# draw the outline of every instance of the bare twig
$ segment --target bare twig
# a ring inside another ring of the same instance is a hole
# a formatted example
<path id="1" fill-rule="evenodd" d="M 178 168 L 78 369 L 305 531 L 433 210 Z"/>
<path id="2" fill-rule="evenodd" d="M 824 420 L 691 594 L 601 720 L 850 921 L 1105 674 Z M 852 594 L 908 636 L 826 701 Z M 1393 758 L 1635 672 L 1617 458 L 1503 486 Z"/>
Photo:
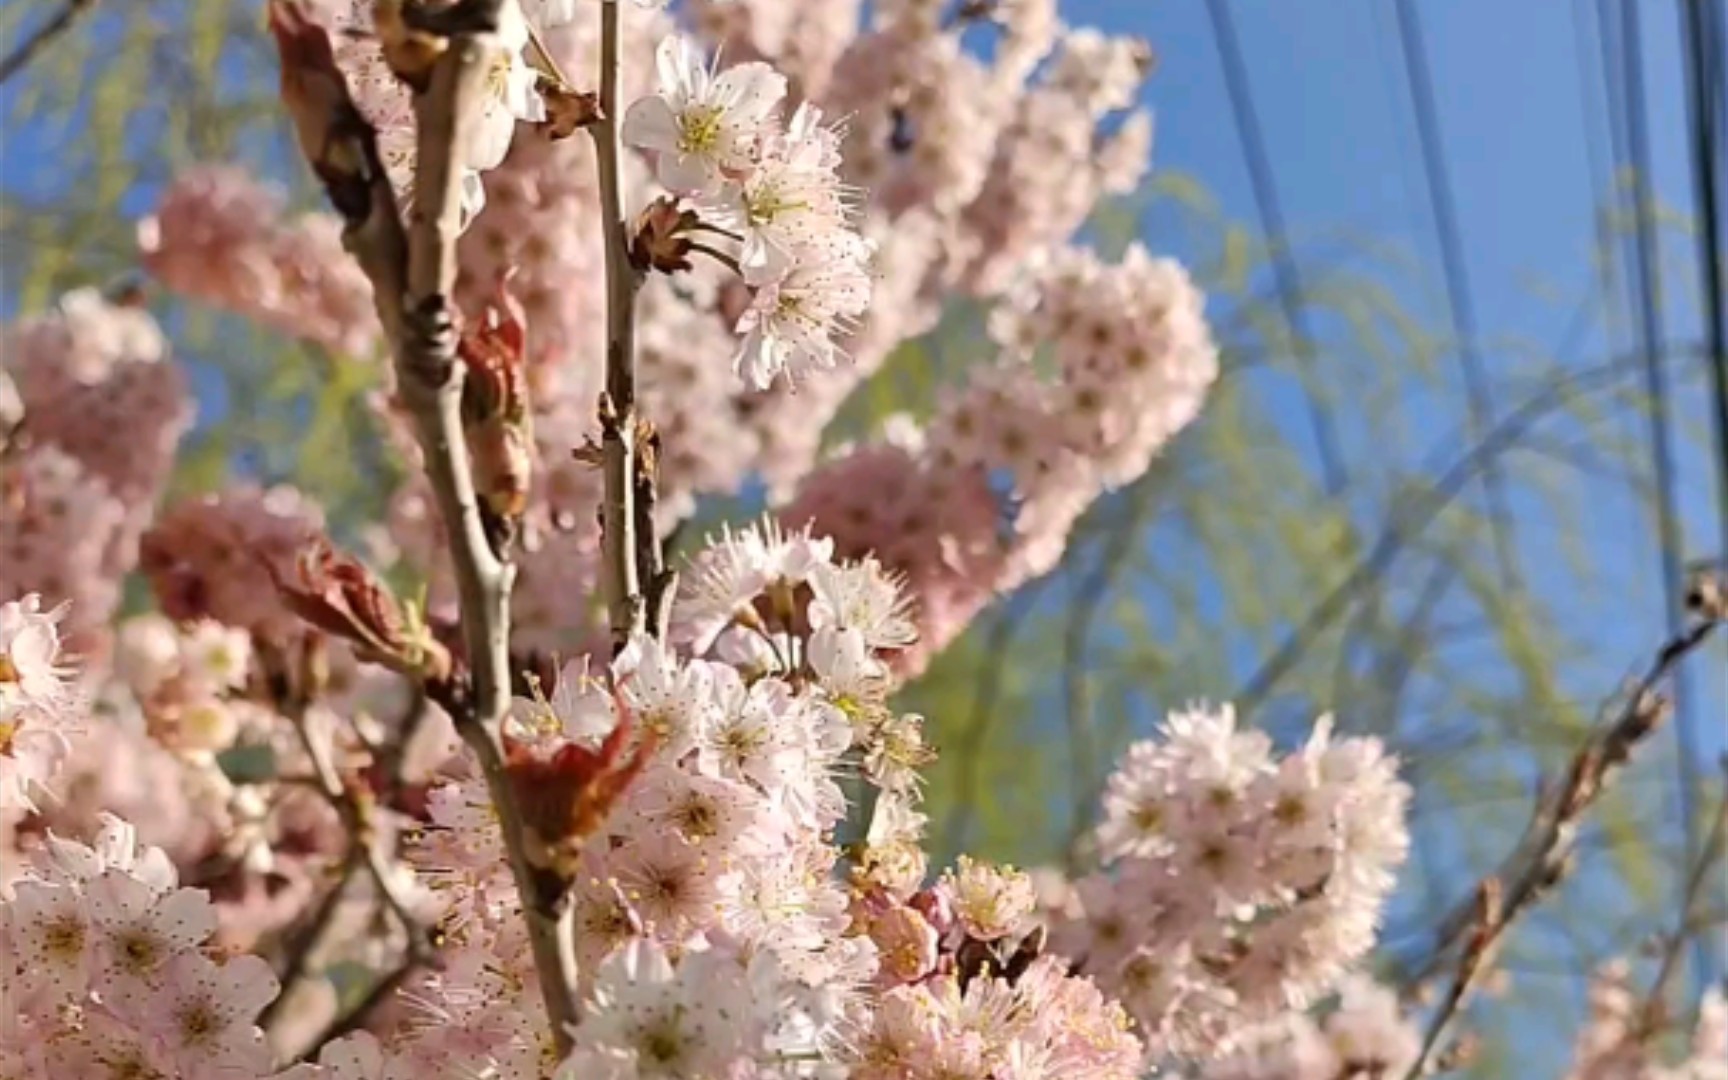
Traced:
<path id="1" fill-rule="evenodd" d="M 23 70 L 38 55 L 57 38 L 70 30 L 79 17 L 95 6 L 97 0 L 67 0 L 63 7 L 52 17 L 25 38 L 0 63 L 0 84 L 4 83 Z"/>
<path id="2" fill-rule="evenodd" d="M 629 258 L 628 224 L 623 212 L 619 118 L 619 4 L 602 5 L 599 97 L 601 118 L 588 128 L 595 142 L 605 247 L 607 311 L 606 380 L 600 408 L 604 494 L 601 510 L 604 585 L 614 651 L 621 649 L 632 636 L 644 629 L 647 612 L 640 551 L 659 551 L 652 534 L 652 514 L 637 511 L 640 427 L 636 416 L 635 303 L 641 277 Z M 650 535 L 638 538 L 638 530 L 645 525 Z"/>
<path id="3" fill-rule="evenodd" d="M 1710 832 L 1695 860 L 1683 891 L 1678 921 L 1674 931 L 1665 936 L 1658 970 L 1644 1005 L 1641 1028 L 1647 1037 L 1654 1035 L 1667 1020 L 1667 996 L 1671 983 L 1681 969 L 1680 958 L 1685 945 L 1694 935 L 1701 916 L 1706 884 L 1728 845 L 1728 783 L 1724 784 Z"/>
<path id="4" fill-rule="evenodd" d="M 280 1010 L 294 999 L 297 989 L 313 975 L 312 959 L 323 952 L 338 926 L 336 917 L 354 880 L 363 873 L 369 876 L 382 906 L 402 928 L 407 940 L 400 966 L 410 971 L 431 963 L 436 955 L 427 928 L 420 922 L 392 876 L 391 856 L 380 850 L 375 813 L 377 795 L 346 783 L 331 755 L 329 746 L 310 731 L 309 714 L 313 690 L 304 674 L 309 667 L 304 656 L 295 658 L 294 670 L 286 669 L 278 654 L 272 675 L 276 708 L 290 723 L 313 771 L 310 781 L 336 812 L 345 827 L 348 845 L 335 880 L 310 921 L 291 946 L 281 981 L 283 990 L 262 1013 L 259 1023 L 271 1032 Z M 426 711 L 419 696 L 391 744 L 385 750 L 383 786 L 391 798 L 402 784 L 400 772 L 407 748 Z M 292 1061 L 318 1049 L 319 1042 L 284 1050 L 284 1057 Z"/>
<path id="5" fill-rule="evenodd" d="M 1597 730 L 1575 754 L 1561 783 L 1546 785 L 1520 843 L 1497 870 L 1481 880 L 1470 899 L 1441 921 L 1432 961 L 1409 981 L 1408 990 L 1435 974 L 1456 943 L 1463 942 L 1458 965 L 1444 997 L 1431 1018 L 1421 1052 L 1406 1073 L 1406 1080 L 1419 1078 L 1460 1013 L 1470 992 L 1490 965 L 1490 955 L 1510 925 L 1568 874 L 1583 817 L 1631 754 L 1663 721 L 1668 707 L 1658 688 L 1687 655 L 1702 645 L 1721 623 L 1720 618 L 1706 618 L 1665 644 L 1642 679 L 1631 689 L 1613 722 Z"/>
<path id="6" fill-rule="evenodd" d="M 286 961 L 280 977 L 281 991 L 258 1015 L 257 1024 L 274 1040 L 278 1019 L 283 1009 L 294 999 L 298 988 L 309 980 L 312 970 L 312 961 L 330 938 L 343 900 L 351 884 L 361 871 L 363 859 L 359 844 L 351 843 L 336 873 L 336 881 L 326 893 L 304 928 L 293 937 L 286 951 Z M 301 1055 L 282 1052 L 284 1059 L 292 1059 Z"/>

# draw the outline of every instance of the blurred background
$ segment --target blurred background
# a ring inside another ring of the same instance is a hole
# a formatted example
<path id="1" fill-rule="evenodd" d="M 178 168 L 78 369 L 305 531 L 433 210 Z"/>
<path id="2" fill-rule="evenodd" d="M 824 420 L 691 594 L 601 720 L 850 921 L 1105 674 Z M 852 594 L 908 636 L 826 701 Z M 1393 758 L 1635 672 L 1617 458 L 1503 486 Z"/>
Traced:
<path id="1" fill-rule="evenodd" d="M 1378 959 L 1388 979 L 1423 962 L 1432 926 L 1517 839 L 1541 778 L 1552 773 L 1679 625 L 1684 571 L 1728 548 L 1722 281 L 1728 112 L 1721 3 L 1708 0 L 1063 0 L 1064 19 L 1143 37 L 1157 58 L 1145 97 L 1157 114 L 1153 177 L 1141 192 L 1100 209 L 1090 233 L 1109 252 L 1136 240 L 1186 262 L 1206 289 L 1226 372 L 1204 412 L 1143 479 L 1100 502 L 1081 525 L 1059 571 L 1001 600 L 905 694 L 943 752 L 928 792 L 939 861 L 964 848 L 1027 865 L 1061 864 L 1087 821 L 1112 759 L 1172 707 L 1197 699 L 1227 702 L 1286 742 L 1330 710 L 1344 732 L 1381 734 L 1407 763 L 1416 847 Z M 39 311 L 68 287 L 111 282 L 135 261 L 134 225 L 174 173 L 197 161 L 240 160 L 313 206 L 306 170 L 287 149 L 259 0 L 8 0 L 0 9 L 0 56 L 70 11 L 71 25 L 0 90 L 0 316 Z M 1723 792 L 1721 757 L 1728 746 L 1728 644 L 1698 652 L 1677 684 L 1674 720 L 1593 814 L 1576 873 L 1513 937 L 1504 997 L 1475 1008 L 1479 1076 L 1549 1075 L 1564 1062 L 1593 967 L 1675 926 L 1683 883 Z M 235 475 L 294 482 L 318 497 L 351 535 L 377 510 L 389 461 L 366 417 L 375 368 L 318 353 L 242 322 L 152 296 L 199 393 L 199 424 L 175 493 L 204 491 Z M 937 333 L 904 347 L 851 400 L 828 436 L 836 443 L 871 433 L 891 414 L 928 412 L 936 386 L 987 351 L 972 313 L 957 310 Z M 1728 886 L 1716 872 L 1687 971 L 1694 988 L 1722 978 Z M 745 497 L 703 506 L 704 522 L 743 518 L 757 508 Z"/>

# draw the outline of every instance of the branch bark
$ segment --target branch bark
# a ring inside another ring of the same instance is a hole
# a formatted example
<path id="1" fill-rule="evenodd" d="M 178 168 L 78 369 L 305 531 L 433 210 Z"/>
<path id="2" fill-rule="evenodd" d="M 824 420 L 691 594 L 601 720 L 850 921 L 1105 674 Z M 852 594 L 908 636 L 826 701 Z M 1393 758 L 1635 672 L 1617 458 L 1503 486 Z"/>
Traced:
<path id="1" fill-rule="evenodd" d="M 1522 839 L 1498 870 L 1482 879 L 1468 900 L 1441 922 L 1432 962 L 1409 982 L 1412 987 L 1434 975 L 1456 942 L 1464 941 L 1457 970 L 1430 1021 L 1420 1053 L 1405 1074 L 1406 1080 L 1417 1080 L 1441 1046 L 1476 984 L 1491 965 L 1490 956 L 1514 921 L 1549 892 L 1569 873 L 1582 819 L 1632 753 L 1660 724 L 1668 708 L 1658 689 L 1687 655 L 1702 645 L 1721 624 L 1720 618 L 1707 617 L 1663 645 L 1645 676 L 1633 687 L 1613 722 L 1599 729 L 1575 754 L 1561 783 L 1546 786 Z"/>
<path id="2" fill-rule="evenodd" d="M 595 143 L 604 236 L 607 308 L 606 381 L 599 407 L 604 494 L 601 509 L 603 579 L 614 653 L 647 627 L 648 602 L 642 590 L 645 573 L 658 594 L 665 592 L 651 505 L 639 507 L 639 495 L 652 499 L 652 454 L 644 454 L 640 441 L 645 429 L 636 416 L 635 303 L 642 276 L 630 260 L 628 228 L 623 209 L 619 129 L 620 35 L 619 4 L 602 4 L 599 99 L 600 119 L 589 128 Z"/>
<path id="3" fill-rule="evenodd" d="M 487 28 L 496 27 L 501 0 L 463 0 L 460 20 L 414 101 L 418 135 L 414 202 L 405 227 L 372 130 L 349 98 L 323 28 L 314 27 L 293 0 L 274 0 L 270 13 L 284 61 L 284 99 L 298 126 L 303 151 L 347 222 L 344 241 L 372 282 L 380 320 L 390 343 L 401 401 L 411 417 L 448 540 L 459 599 L 469 681 L 438 697 L 478 761 L 497 814 L 518 891 L 554 1042 L 561 1057 L 570 1047 L 569 1029 L 578 1019 L 577 976 L 570 915 L 563 891 L 537 875 L 527 855 L 520 806 L 504 765 L 501 726 L 510 702 L 509 605 L 514 572 L 505 552 L 494 549 L 485 529 L 460 419 L 463 368 L 457 363 L 458 315 L 451 298 L 457 275 L 456 242 L 460 226 L 461 148 L 467 144 L 498 44 Z"/>

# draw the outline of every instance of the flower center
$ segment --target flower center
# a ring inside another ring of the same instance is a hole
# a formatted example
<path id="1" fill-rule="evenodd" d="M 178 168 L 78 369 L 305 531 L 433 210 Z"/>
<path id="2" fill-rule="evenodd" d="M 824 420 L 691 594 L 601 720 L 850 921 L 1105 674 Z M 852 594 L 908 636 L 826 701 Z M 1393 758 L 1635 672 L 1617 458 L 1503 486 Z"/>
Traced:
<path id="1" fill-rule="evenodd" d="M 22 721 L 18 720 L 0 718 L 0 756 L 13 757 L 13 744 L 17 732 L 22 725 Z"/>
<path id="2" fill-rule="evenodd" d="M 685 1041 L 677 1027 L 676 1015 L 663 1018 L 660 1024 L 644 1032 L 641 1044 L 642 1057 L 664 1066 L 672 1064 L 682 1059 Z"/>
<path id="3" fill-rule="evenodd" d="M 187 1046 L 194 1047 L 206 1045 L 213 1041 L 221 1026 L 219 1018 L 207 1002 L 195 1002 L 184 1009 L 178 1014 L 177 1019 L 182 1043 Z"/>
<path id="4" fill-rule="evenodd" d="M 85 928 L 82 922 L 69 915 L 64 915 L 44 928 L 43 939 L 48 954 L 63 962 L 69 962 L 76 959 L 83 951 L 85 940 Z"/>
<path id="5" fill-rule="evenodd" d="M 688 839 L 710 839 L 718 834 L 718 814 L 713 806 L 701 800 L 693 800 L 681 806 L 676 817 L 680 830 Z"/>
<path id="6" fill-rule="evenodd" d="M 696 105 L 688 108 L 681 118 L 679 148 L 684 154 L 703 155 L 712 153 L 717 147 L 722 126 L 723 110 L 717 106 L 707 105 Z"/>
<path id="7" fill-rule="evenodd" d="M 0 652 L 0 684 L 10 683 L 16 684 L 21 681 L 20 674 L 14 661 L 8 653 Z"/>
<path id="8" fill-rule="evenodd" d="M 155 969 L 161 956 L 162 950 L 155 936 L 143 929 L 135 929 L 122 936 L 119 942 L 119 954 L 122 966 L 130 975 L 141 976 Z"/>

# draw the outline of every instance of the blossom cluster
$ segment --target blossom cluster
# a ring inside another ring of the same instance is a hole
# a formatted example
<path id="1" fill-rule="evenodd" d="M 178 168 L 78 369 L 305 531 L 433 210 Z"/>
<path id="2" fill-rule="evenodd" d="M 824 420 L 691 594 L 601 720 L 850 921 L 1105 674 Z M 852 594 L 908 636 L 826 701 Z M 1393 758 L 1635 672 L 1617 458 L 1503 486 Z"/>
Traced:
<path id="1" fill-rule="evenodd" d="M 1335 1007 L 1321 1018 L 1305 1012 L 1290 1012 L 1252 1033 L 1241 1048 L 1224 1058 L 1207 1063 L 1201 1074 L 1207 1080 L 1349 1080 L 1354 1077 L 1372 1076 L 1403 1077 L 1417 1058 L 1423 1035 L 1405 1013 L 1394 991 L 1358 973 L 1342 980 Z"/>
<path id="2" fill-rule="evenodd" d="M 1201 298 L 1177 263 L 1153 259 L 1136 244 L 1116 266 L 1084 253 L 1065 253 L 1028 272 L 1009 303 L 996 310 L 991 329 L 1006 349 L 1002 363 L 982 366 L 944 402 L 926 429 L 904 424 L 877 443 L 843 450 L 805 476 L 782 518 L 832 536 L 843 554 L 874 552 L 909 580 L 929 649 L 941 649 L 993 597 L 1051 569 L 1059 559 L 1074 521 L 1097 496 L 1143 473 L 1157 451 L 1193 418 L 1218 371 L 1216 351 L 1201 312 Z M 1042 346 L 1056 362 L 1053 378 L 1032 354 Z"/>
<path id="3" fill-rule="evenodd" d="M 1651 1022 L 1662 1018 L 1660 1013 L 1652 1014 L 1644 997 L 1634 988 L 1632 966 L 1623 961 L 1611 961 L 1596 972 L 1589 987 L 1589 1015 L 1576 1040 L 1573 1058 L 1565 1080 L 1721 1080 L 1728 1075 L 1728 1002 L 1721 987 L 1713 987 L 1704 994 L 1685 1055 L 1676 1063 L 1664 1063 L 1660 1052 L 1664 1030 Z"/>
<path id="4" fill-rule="evenodd" d="M 45 858 L 0 896 L 1 1031 L 0 1058 L 10 1075 L 101 1077 L 261 1077 L 270 1071 L 270 1055 L 255 1021 L 260 1010 L 277 994 L 277 984 L 267 962 L 253 954 L 219 958 L 207 946 L 217 918 L 207 892 L 179 887 L 177 870 L 160 849 L 139 845 L 131 826 L 108 816 L 91 847 L 49 835 Z"/>
<path id="5" fill-rule="evenodd" d="M 753 295 L 735 327 L 744 337 L 733 365 L 748 384 L 763 390 L 783 373 L 789 378 L 835 364 L 833 334 L 848 329 L 869 304 L 871 245 L 851 228 L 852 198 L 839 179 L 840 133 L 822 124 L 822 110 L 806 102 L 781 126 L 772 118 L 787 89 L 786 78 L 764 62 L 749 62 L 716 72 L 690 39 L 669 36 L 657 49 L 658 92 L 635 103 L 623 119 L 622 138 L 653 155 L 657 179 L 670 191 L 694 203 L 698 227 L 713 230 L 736 241 L 738 254 L 727 257 Z"/>
<path id="6" fill-rule="evenodd" d="M 730 662 L 681 655 L 651 638 L 638 638 L 600 675 L 579 659 L 559 669 L 552 685 L 516 701 L 506 737 L 531 775 L 552 777 L 571 748 L 592 753 L 623 733 L 646 759 L 597 832 L 545 857 L 572 880 L 576 954 L 593 981 L 572 1075 L 611 1075 L 608 1063 L 677 1052 L 684 1075 L 720 1075 L 720 1060 L 752 1061 L 770 1076 L 776 1060 L 819 1055 L 836 1038 L 877 966 L 869 938 L 849 934 L 848 893 L 833 871 L 839 857 L 831 836 L 846 810 L 840 779 L 865 759 L 872 774 L 905 789 L 905 755 L 882 751 L 880 731 L 893 727 L 900 745 L 917 744 L 916 719 L 887 720 L 881 651 L 905 643 L 909 632 L 894 587 L 873 564 L 836 565 L 810 536 L 782 536 L 772 526 L 728 536 L 711 549 L 684 623 L 710 627 L 702 652 L 735 658 Z M 542 1056 L 541 1025 L 520 1020 L 535 1013 L 531 961 L 480 777 L 435 786 L 428 797 L 430 821 L 408 854 L 444 902 L 445 937 L 471 961 L 449 964 L 415 990 L 419 1014 L 406 1019 L 403 1043 L 415 1053 L 460 1060 L 476 1072 Z M 545 841 L 570 819 L 568 807 L 529 796 L 524 811 Z M 721 987 L 749 988 L 740 998 Z"/>
<path id="7" fill-rule="evenodd" d="M 807 275 L 790 290 L 756 289 L 706 256 L 675 276 L 650 275 L 639 297 L 637 346 L 641 405 L 662 436 L 659 512 L 664 529 L 689 516 L 701 494 L 727 495 L 759 475 L 778 504 L 789 498 L 818 455 L 822 431 L 847 397 L 902 343 L 934 327 L 944 302 L 959 294 L 995 304 L 1035 265 L 1066 245 L 1098 198 L 1131 188 L 1145 169 L 1151 130 L 1149 114 L 1133 105 L 1149 62 L 1144 45 L 1059 22 L 1052 0 L 983 6 L 975 17 L 947 19 L 929 5 L 870 5 L 848 2 L 800 5 L 777 0 L 714 0 L 690 6 L 701 46 L 676 38 L 664 12 L 634 10 L 621 20 L 621 98 L 639 105 L 632 131 L 664 144 L 667 124 L 700 104 L 685 93 L 701 84 L 707 102 L 746 85 L 747 100 L 731 101 L 701 163 L 726 152 L 753 167 L 717 175 L 715 191 L 680 204 L 712 219 L 688 237 L 745 262 L 793 247 L 873 248 L 867 282 L 852 273 Z M 466 311 L 479 311 L 505 272 L 531 326 L 527 358 L 536 447 L 535 480 L 524 519 L 515 622 L 526 643 L 567 651 L 591 640 L 589 611 L 547 600 L 595 588 L 599 478 L 567 455 L 572 433 L 592 429 L 605 303 L 593 147 L 587 138 L 537 138 L 521 123 L 502 162 L 472 178 L 485 202 L 462 236 L 459 290 Z M 871 303 L 830 346 L 809 335 L 810 354 L 846 360 L 778 380 L 764 392 L 740 383 L 720 357 L 739 357 L 738 321 L 760 327 L 753 358 L 794 358 L 769 331 L 805 327 L 772 314 L 808 285 L 850 307 L 867 284 Z M 386 144 L 408 147 L 408 97 L 388 75 L 369 1 L 326 0 L 327 21 L 345 28 L 340 58 L 368 115 L 382 121 Z M 557 70 L 577 86 L 592 84 L 600 4 L 524 3 L 523 12 Z M 391 521 L 395 541 L 420 568 L 438 577 L 437 543 L 425 491 L 412 482 L 400 492 Z M 231 262 L 256 263 L 248 246 L 228 257 L 193 232 L 162 228 L 155 259 L 205 268 L 209 283 L 171 286 L 209 297 Z M 633 212 L 658 196 L 657 165 L 677 169 L 681 151 L 624 159 L 625 205 Z M 1003 36 L 988 58 L 962 44 L 971 18 L 992 19 Z M 764 94 L 783 87 L 785 124 L 764 112 L 754 140 L 744 138 Z M 677 63 L 662 85 L 652 61 L 657 48 Z M 979 601 L 948 607 L 931 598 L 962 626 Z M 220 190 L 189 181 L 182 191 L 222 201 Z M 1153 409 L 1146 424 L 1163 441 L 1167 414 Z M 705 226 L 759 240 L 746 260 L 743 245 Z M 939 648 L 955 631 L 926 634 L 926 649 Z M 752 200 L 762 221 L 737 227 Z M 732 67 L 715 68 L 701 55 L 711 49 Z M 170 250 L 183 242 L 198 258 L 175 258 Z M 392 166 L 406 185 L 406 158 Z M 824 128 L 817 115 L 843 120 Z"/>
<path id="8" fill-rule="evenodd" d="M 5 332 L 0 347 L 23 409 L 23 419 L 0 455 L 0 599 L 12 600 L 31 590 L 72 604 L 68 629 L 83 650 L 99 649 L 102 629 L 118 608 L 121 579 L 136 563 L 138 538 L 149 525 L 156 500 L 172 466 L 174 453 L 193 416 L 180 369 L 167 361 L 167 344 L 154 319 L 129 297 L 107 297 L 91 288 L 66 293 L 54 311 L 23 320 Z"/>
<path id="9" fill-rule="evenodd" d="M 1122 1001 L 1156 1054 L 1225 1054 L 1257 1024 L 1309 1006 L 1328 994 L 1375 943 L 1379 915 L 1408 847 L 1403 811 L 1410 793 L 1376 739 L 1332 739 L 1330 720 L 1322 720 L 1305 746 L 1279 760 L 1264 732 L 1239 729 L 1231 708 L 1173 713 L 1159 739 L 1130 746 L 1109 782 L 1095 839 L 1104 868 L 1076 882 L 1053 931 L 1053 944 Z"/>
<path id="10" fill-rule="evenodd" d="M 327 213 L 309 213 L 289 221 L 281 194 L 257 182 L 247 171 L 228 165 L 202 165 L 177 175 L 153 213 L 138 223 L 141 264 L 165 287 L 213 306 L 246 314 L 268 327 L 348 356 L 369 353 L 379 335 L 370 282 L 343 249 L 339 220 Z"/>

